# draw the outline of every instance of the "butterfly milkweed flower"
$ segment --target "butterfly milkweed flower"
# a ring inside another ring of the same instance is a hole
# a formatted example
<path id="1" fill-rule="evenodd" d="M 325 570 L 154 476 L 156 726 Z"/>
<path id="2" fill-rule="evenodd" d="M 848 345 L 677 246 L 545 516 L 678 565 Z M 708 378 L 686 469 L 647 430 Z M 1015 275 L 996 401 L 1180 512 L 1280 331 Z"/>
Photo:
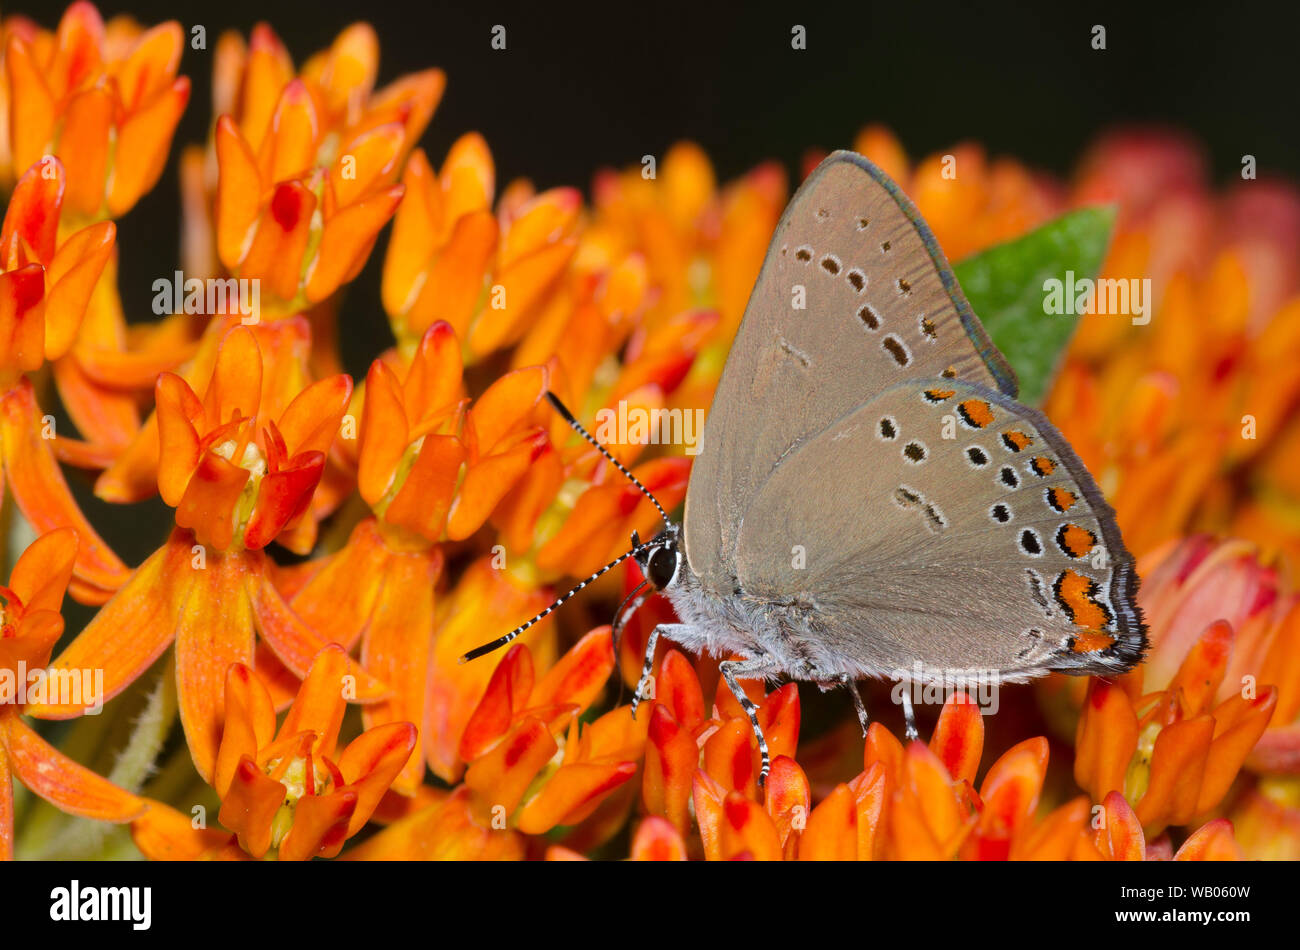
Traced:
<path id="1" fill-rule="evenodd" d="M 1106 822 L 1085 795 L 1049 808 L 1043 801 L 1049 749 L 1046 738 L 1027 739 L 1007 750 L 974 785 L 985 741 L 982 714 L 966 694 L 956 693 L 947 701 L 928 745 L 916 740 L 904 746 L 877 722 L 870 727 L 864 748 L 863 771 L 847 782 L 836 784 L 813 807 L 810 782 L 791 753 L 774 754 L 771 774 L 762 795 L 755 793 L 756 756 L 747 721 L 737 705 L 729 712 L 722 711 L 725 690 L 719 690 L 713 721 L 703 720 L 700 688 L 686 660 L 674 650 L 664 660 L 658 688 L 669 690 L 667 702 L 656 702 L 650 725 L 643 796 L 647 812 L 665 822 L 654 831 L 669 855 L 691 849 L 688 800 L 693 809 L 706 859 L 836 859 L 1092 860 L 1116 856 L 1099 830 L 1111 827 L 1110 838 L 1119 838 L 1120 830 Z M 1178 857 L 1186 859 L 1236 854 L 1229 822 L 1219 821 L 1189 837 Z M 774 703 L 783 712 L 768 714 L 772 725 L 791 742 L 797 733 L 797 693 L 789 699 L 770 694 L 762 709 Z M 1128 837 L 1142 834 L 1140 823 Z"/>
<path id="2" fill-rule="evenodd" d="M 416 728 L 409 722 L 392 723 L 369 729 L 339 749 L 339 732 L 346 704 L 342 697 L 351 663 L 339 645 L 327 645 L 313 660 L 310 669 L 278 730 L 272 697 L 256 673 L 243 663 L 231 663 L 225 678 L 224 715 L 212 784 L 223 802 L 217 819 L 232 835 L 192 827 L 191 819 L 161 803 L 151 803 L 149 811 L 132 824 L 133 837 L 146 856 L 164 859 L 211 857 L 268 857 L 290 860 L 337 856 L 346 841 L 366 824 L 388 787 L 416 745 Z"/>
<path id="3" fill-rule="evenodd" d="M 1146 581 L 1140 597 L 1151 625 L 1152 652 L 1145 665 L 1114 684 L 1091 682 L 1080 720 L 1075 765 L 1078 781 L 1096 794 L 1103 786 L 1125 792 L 1149 832 L 1217 811 L 1235 815 L 1262 796 L 1291 811 L 1284 789 L 1294 788 L 1300 755 L 1297 751 L 1300 669 L 1295 633 L 1300 617 L 1300 596 L 1283 584 L 1277 570 L 1260 564 L 1255 546 L 1243 541 L 1216 542 L 1205 535 L 1167 544 L 1140 562 Z M 1254 833 L 1241 838 L 1247 854 L 1257 857 L 1274 845 L 1296 849 L 1300 840 L 1292 830 L 1266 842 Z"/>
<path id="4" fill-rule="evenodd" d="M 58 154 L 68 168 L 68 213 L 73 220 L 88 221 L 121 216 L 154 186 L 163 170 L 175 129 L 189 98 L 189 79 L 176 76 L 184 42 L 181 25 L 173 20 L 145 30 L 124 19 L 114 20 L 107 29 L 94 5 L 79 1 L 68 6 L 53 34 L 19 17 L 6 21 L 5 67 L 9 86 L 9 158 L 12 169 L 25 170 L 47 155 Z"/>
<path id="5" fill-rule="evenodd" d="M 568 826 L 577 826 L 563 840 L 584 850 L 603 843 L 623 826 L 634 799 L 633 777 L 646 740 L 645 710 L 634 720 L 627 706 L 618 706 L 584 725 L 578 719 L 603 692 L 614 665 L 608 626 L 589 632 L 541 676 L 536 675 L 531 649 L 518 642 L 500 660 L 470 714 L 451 734 L 457 738 L 456 755 L 464 780 L 451 794 L 400 819 L 359 847 L 351 856 L 360 859 L 496 858 L 524 856 L 532 839 Z"/>
<path id="6" fill-rule="evenodd" d="M 479 529 L 523 475 L 550 447 L 546 432 L 533 418 L 548 381 L 545 369 L 535 366 L 504 375 L 471 404 L 463 395 L 461 347 L 451 326 L 441 321 L 427 328 L 408 366 L 376 359 L 368 374 L 357 451 L 357 488 L 374 515 L 359 521 L 343 548 L 296 571 L 290 598 L 293 610 L 322 635 L 349 648 L 361 641 L 364 667 L 393 687 L 392 697 L 363 711 L 367 725 L 406 719 L 425 724 L 426 693 L 444 689 L 441 662 L 431 665 L 431 645 L 436 631 L 434 590 L 444 565 L 441 542 L 466 540 Z M 395 788 L 413 796 L 425 772 L 425 753 L 421 749 L 411 759 Z M 435 772 L 452 779 L 453 766 L 435 742 L 426 742 Z M 433 735 L 442 736 L 444 723 L 434 723 Z"/>
<path id="7" fill-rule="evenodd" d="M 1300 488 L 1294 474 L 1300 435 L 1300 380 L 1292 361 L 1300 331 L 1300 266 L 1300 192 L 1292 185 L 1265 179 L 1240 181 L 1222 194 L 1213 193 L 1200 149 L 1171 133 L 1140 131 L 1118 132 L 1099 141 L 1085 158 L 1075 188 L 1075 201 L 1117 200 L 1121 214 L 1102 278 L 1150 278 L 1153 297 L 1146 322 L 1101 312 L 1083 317 L 1046 407 L 1108 494 L 1129 547 L 1140 556 L 1168 540 L 1201 530 L 1242 537 L 1294 558 L 1300 554 L 1294 511 Z"/>
<path id="8" fill-rule="evenodd" d="M 73 573 L 78 544 L 77 533 L 69 527 L 45 533 L 28 546 L 15 563 L 6 587 L 0 587 L 0 860 L 12 859 L 14 842 L 12 781 L 16 780 L 65 813 L 120 823 L 140 815 L 145 802 L 73 761 L 43 740 L 22 718 L 36 711 L 25 706 L 26 691 L 40 684 L 71 683 L 70 677 L 60 680 L 43 671 L 55 644 L 63 632 L 62 598 Z M 71 670 L 71 677 L 81 681 L 80 670 Z"/>
<path id="9" fill-rule="evenodd" d="M 657 328 L 691 319 L 702 332 L 700 358 L 689 365 L 675 404 L 685 407 L 706 409 L 788 195 L 786 172 L 777 162 L 764 162 L 736 181 L 719 186 L 710 158 L 697 144 L 685 142 L 670 147 L 656 167 L 642 165 L 621 171 L 600 170 L 592 184 L 592 222 L 580 248 L 579 262 L 611 261 L 633 253 L 642 258 L 654 295 L 643 320 L 648 328 Z"/>
<path id="10" fill-rule="evenodd" d="M 65 355 L 77 336 L 89 298 L 113 250 L 116 230 L 110 221 L 91 224 L 61 240 L 59 232 L 68 181 L 61 161 L 50 156 L 29 167 L 13 190 L 0 231 L 0 415 L 0 443 L 9 489 L 23 514 L 37 530 L 46 531 L 65 526 L 75 528 L 82 539 L 70 592 L 79 600 L 100 604 L 125 580 L 127 569 L 83 516 L 59 469 L 53 446 L 52 418 L 41 412 L 28 374 Z"/>
<path id="11" fill-rule="evenodd" d="M 430 122 L 446 80 L 436 68 L 404 76 L 377 92 L 378 46 L 370 26 L 358 24 L 342 32 L 330 49 L 311 57 L 296 76 L 286 49 L 267 25 L 259 24 L 246 45 L 237 33 L 222 34 L 215 51 L 214 102 L 218 116 L 207 153 L 191 149 L 181 160 L 187 243 L 185 261 L 195 276 L 226 273 L 233 279 L 257 282 L 257 314 L 238 314 L 252 303 L 240 298 L 199 326 L 197 342 L 190 323 L 165 321 L 131 358 L 135 374 L 118 371 L 118 380 L 142 378 L 150 385 L 158 370 L 176 368 L 192 386 L 201 386 L 232 315 L 263 323 L 306 314 L 316 332 L 308 336 L 313 372 L 321 377 L 338 373 L 335 337 L 332 295 L 361 271 L 379 232 L 404 194 L 396 180 L 408 151 Z M 118 503 L 137 501 L 153 493 L 158 450 L 157 419 L 152 416 L 98 467 L 106 468 L 95 486 L 99 497 Z M 334 508 L 342 499 L 327 491 L 316 499 L 318 516 Z M 315 537 L 304 534 L 289 545 L 305 554 Z"/>
<path id="12" fill-rule="evenodd" d="M 214 215 L 217 257 L 230 274 L 261 280 L 264 291 L 274 299 L 269 309 L 291 313 L 322 300 L 359 273 L 380 230 L 399 204 L 406 186 L 395 182 L 408 149 L 417 141 L 441 97 L 444 79 L 437 69 L 415 74 L 373 94 L 379 46 L 369 25 L 357 25 L 342 33 L 330 50 L 311 59 L 296 78 L 286 51 L 266 25 L 256 28 L 246 53 L 235 38 L 223 41 L 216 101 L 235 111 L 218 117 L 214 135 L 217 175 Z"/>
<path id="13" fill-rule="evenodd" d="M 197 770 L 206 779 L 214 774 L 219 736 L 224 672 L 232 662 L 253 666 L 255 629 L 278 661 L 300 679 L 325 643 L 290 610 L 270 581 L 264 547 L 306 512 L 351 393 L 351 379 L 342 375 L 307 386 L 273 419 L 266 415 L 262 356 L 254 330 L 236 326 L 223 339 L 212 378 L 202 399 L 177 375 L 161 374 L 156 389 L 162 452 L 157 484 L 163 499 L 175 508 L 175 528 L 164 546 L 148 558 L 52 665 L 54 669 L 104 668 L 106 697 L 111 699 L 143 672 L 174 641 L 180 716 Z M 68 703 L 46 703 L 39 713 L 52 718 L 77 717 L 83 710 Z M 374 699 L 384 691 L 381 686 L 357 669 L 357 697 Z"/>
<path id="14" fill-rule="evenodd" d="M 492 213 L 496 173 L 488 146 L 481 136 L 470 133 L 452 145 L 440 173 L 435 173 L 422 149 L 414 152 L 402 176 L 410 197 L 398 209 L 383 272 L 383 302 L 400 347 L 410 348 L 433 322 L 446 321 L 465 344 L 466 354 L 472 361 L 518 341 L 528 329 L 530 319 L 542 315 L 576 249 L 582 196 L 573 188 L 558 188 L 535 196 L 523 182 L 501 197 L 499 212 Z"/>
<path id="15" fill-rule="evenodd" d="M 0 145 L 0 179 L 58 158 L 65 170 L 59 235 L 122 217 L 156 184 L 164 168 L 175 129 L 190 97 L 189 78 L 177 75 L 184 43 L 183 27 L 173 20 L 145 30 L 125 15 L 104 23 L 93 5 L 81 2 L 70 4 L 52 33 L 19 16 L 4 21 L 4 87 L 6 135 Z M 54 445 L 61 460 L 97 468 L 132 437 L 140 422 L 132 382 L 180 362 L 166 332 L 155 332 L 153 326 L 128 330 L 117 291 L 117 249 L 110 249 L 99 281 L 75 322 L 64 322 L 48 355 L 61 402 L 85 441 L 60 436 Z M 136 339 L 137 353 L 126 352 L 127 337 Z"/>

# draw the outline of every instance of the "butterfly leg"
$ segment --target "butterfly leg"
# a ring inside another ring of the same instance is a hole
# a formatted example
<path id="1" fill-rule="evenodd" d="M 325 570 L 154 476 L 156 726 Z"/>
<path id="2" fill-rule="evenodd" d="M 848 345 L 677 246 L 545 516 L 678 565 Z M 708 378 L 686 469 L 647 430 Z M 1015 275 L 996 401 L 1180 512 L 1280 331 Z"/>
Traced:
<path id="1" fill-rule="evenodd" d="M 912 705 L 910 693 L 910 684 L 904 684 L 905 687 L 902 692 L 902 703 L 905 721 L 905 736 L 908 741 L 912 741 L 919 738 L 919 733 L 916 726 L 914 710 Z"/>
<path id="2" fill-rule="evenodd" d="M 687 625 L 679 624 L 660 624 L 653 629 L 648 637 L 643 669 L 638 681 L 635 692 L 632 698 L 630 708 L 631 714 L 635 719 L 637 709 L 641 701 L 653 699 L 653 690 L 646 696 L 646 686 L 650 680 L 658 638 L 661 634 L 671 640 L 678 640 L 674 635 L 674 630 L 684 632 L 690 629 Z"/>
<path id="3" fill-rule="evenodd" d="M 762 788 L 770 771 L 770 757 L 768 747 L 757 717 L 758 708 L 739 685 L 738 679 L 765 679 L 779 671 L 774 660 L 765 656 L 760 656 L 741 661 L 725 661 L 719 664 L 719 669 L 733 695 L 747 715 L 758 744 L 761 758 L 761 766 L 758 784 Z"/>
<path id="4" fill-rule="evenodd" d="M 856 712 L 864 738 L 867 734 L 869 721 L 866 708 L 855 679 L 848 673 L 837 676 L 838 683 L 849 691 L 853 699 Z"/>

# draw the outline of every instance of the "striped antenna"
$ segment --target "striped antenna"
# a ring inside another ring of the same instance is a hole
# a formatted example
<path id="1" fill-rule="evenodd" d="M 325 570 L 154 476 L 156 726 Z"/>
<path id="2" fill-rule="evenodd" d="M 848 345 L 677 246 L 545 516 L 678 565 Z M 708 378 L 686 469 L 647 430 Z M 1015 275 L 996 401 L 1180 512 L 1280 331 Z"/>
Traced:
<path id="1" fill-rule="evenodd" d="M 531 619 L 496 640 L 471 650 L 459 658 L 459 663 L 464 663 L 492 652 L 510 643 L 521 634 L 547 616 L 578 592 L 625 560 L 659 543 L 653 540 L 638 544 L 576 585 Z"/>
<path id="2" fill-rule="evenodd" d="M 666 525 L 671 525 L 671 521 L 659 502 L 637 478 L 623 465 L 581 425 L 570 411 L 549 389 L 545 394 L 548 401 L 570 426 L 606 457 L 610 462 L 648 498 L 659 512 Z"/>

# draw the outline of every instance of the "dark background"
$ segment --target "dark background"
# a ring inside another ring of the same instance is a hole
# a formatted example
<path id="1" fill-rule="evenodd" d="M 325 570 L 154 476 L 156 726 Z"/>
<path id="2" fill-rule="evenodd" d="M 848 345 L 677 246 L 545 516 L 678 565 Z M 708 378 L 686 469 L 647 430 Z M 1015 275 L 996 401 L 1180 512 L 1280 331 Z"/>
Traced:
<path id="1" fill-rule="evenodd" d="M 346 2 L 113 0 L 98 5 L 105 17 L 126 11 L 147 25 L 176 17 L 185 27 L 206 26 L 208 50 L 187 50 L 180 67 L 195 85 L 176 143 L 203 142 L 209 129 L 211 56 L 219 33 L 269 21 L 299 64 L 358 18 L 373 23 L 381 42 L 380 84 L 417 69 L 438 65 L 448 74 L 447 91 L 422 142 L 436 168 L 453 140 L 469 129 L 484 133 L 497 163 L 498 184 L 526 175 L 540 188 L 567 183 L 587 189 L 597 167 L 632 165 L 686 137 L 705 146 L 723 181 L 770 157 L 782 160 L 793 174 L 807 148 L 846 146 L 868 120 L 888 123 L 914 158 L 970 138 L 1038 167 L 1065 175 L 1099 130 L 1127 121 L 1155 122 L 1180 127 L 1203 142 L 1216 179 L 1238 174 L 1242 154 L 1256 155 L 1260 171 L 1300 178 L 1300 94 L 1293 15 L 1258 4 L 1185 5 L 1140 9 L 1127 4 L 993 6 L 775 3 L 757 6 L 624 0 L 602 4 Z M 175 263 L 178 213 L 175 149 L 167 174 L 140 206 L 120 223 L 124 299 L 131 314 L 149 314 L 150 284 Z M 353 287 L 348 308 L 378 310 L 378 266 L 385 244 L 382 238 L 366 274 Z M 362 372 L 383 341 L 366 327 L 352 368 Z M 61 6 L 12 6 L 51 25 Z M 791 25 L 807 27 L 808 49 L 791 50 Z M 508 49 L 490 49 L 492 25 L 506 26 Z M 1093 24 L 1107 26 L 1107 49 L 1091 49 Z"/>
<path id="2" fill-rule="evenodd" d="M 169 19 L 207 28 L 207 51 L 187 49 L 180 68 L 194 89 L 165 175 L 153 192 L 119 223 L 122 295 L 130 319 L 151 319 L 152 282 L 178 265 L 179 222 L 176 169 L 179 144 L 205 141 L 211 121 L 210 61 L 220 32 L 270 21 L 298 65 L 358 18 L 372 22 L 381 40 L 380 84 L 413 70 L 439 65 L 448 75 L 447 91 L 422 142 L 436 168 L 453 140 L 469 129 L 485 134 L 497 164 L 498 187 L 517 176 L 529 176 L 539 188 L 571 183 L 587 191 L 594 171 L 603 166 L 629 166 L 685 137 L 703 144 L 723 181 L 768 158 L 781 159 L 793 176 L 806 149 L 845 147 L 867 121 L 883 121 L 896 131 L 911 156 L 922 156 L 965 139 L 981 140 L 992 154 L 1013 154 L 1030 165 L 1066 175 L 1097 132 L 1122 122 L 1155 122 L 1181 128 L 1202 142 L 1216 181 L 1238 174 L 1243 153 L 1256 155 L 1260 173 L 1300 179 L 1300 99 L 1293 14 L 1258 4 L 1181 5 L 1149 9 L 1095 3 L 1034 7 L 784 3 L 753 6 L 623 0 L 599 5 L 351 2 L 112 0 L 98 5 L 105 18 L 126 11 L 147 25 Z M 385 230 L 363 275 L 351 286 L 342 312 L 341 339 L 345 365 L 357 377 L 391 340 L 379 302 L 379 275 L 387 238 Z M 157 545 L 153 532 L 111 533 L 128 563 L 136 563 Z M 96 524 L 141 517 L 91 499 L 87 484 L 76 489 Z M 64 5 L 29 2 L 6 8 L 53 26 Z M 508 49 L 494 52 L 489 41 L 494 23 L 506 26 Z M 791 25 L 807 27 L 808 49 L 791 50 Z M 1093 24 L 1107 27 L 1105 51 L 1091 49 Z"/>
<path id="3" fill-rule="evenodd" d="M 632 163 L 686 136 L 704 144 L 726 178 L 769 156 L 794 163 L 808 146 L 844 146 L 868 119 L 884 120 L 899 132 L 911 154 L 922 154 L 971 136 L 1042 167 L 1064 172 L 1097 129 L 1118 120 L 1161 120 L 1184 127 L 1207 141 L 1219 175 L 1235 172 L 1244 151 L 1258 155 L 1261 167 L 1300 173 L 1296 36 L 1292 15 L 1264 4 L 1183 4 L 1145 9 L 1126 4 L 1001 5 L 773 3 L 761 6 L 624 0 L 602 4 L 337 2 L 112 0 L 98 5 L 105 16 L 127 11 L 146 24 L 168 19 L 207 27 L 208 51 L 187 51 L 181 69 L 194 81 L 194 95 L 178 140 L 202 140 L 209 122 L 210 56 L 219 32 L 268 20 L 299 62 L 328 44 L 342 27 L 361 18 L 373 24 L 381 40 L 381 82 L 433 64 L 448 72 L 448 91 L 423 142 L 437 165 L 447 147 L 463 130 L 480 129 L 493 147 L 502 180 L 528 174 L 541 186 L 586 183 L 598 165 Z M 808 50 L 790 49 L 790 28 L 795 22 L 808 27 Z M 49 22 L 61 4 L 10 6 Z M 507 26 L 508 50 L 495 52 L 488 45 L 493 24 Z M 1092 25 L 1107 26 L 1107 50 L 1091 50 Z"/>

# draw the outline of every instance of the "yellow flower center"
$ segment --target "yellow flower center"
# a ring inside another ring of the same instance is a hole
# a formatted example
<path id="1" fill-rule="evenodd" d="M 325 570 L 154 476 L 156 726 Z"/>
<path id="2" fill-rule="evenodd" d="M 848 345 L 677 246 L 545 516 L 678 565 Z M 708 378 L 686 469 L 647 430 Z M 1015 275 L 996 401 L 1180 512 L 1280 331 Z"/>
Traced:
<path id="1" fill-rule="evenodd" d="M 306 784 L 307 780 L 307 764 L 305 758 L 299 756 L 292 759 L 279 781 L 285 789 L 284 801 L 272 820 L 272 848 L 277 848 L 292 827 L 297 803 L 308 792 Z M 313 769 L 313 786 L 310 794 L 318 794 L 322 791 L 328 776 L 317 769 Z M 282 760 L 277 758 L 268 762 L 265 768 L 266 774 L 274 774 Z"/>
<path id="2" fill-rule="evenodd" d="M 246 481 L 238 501 L 234 507 L 233 520 L 236 538 L 241 537 L 256 504 L 261 481 L 267 472 L 267 462 L 258 445 L 251 440 L 245 444 L 242 455 L 238 460 L 234 459 L 238 444 L 233 440 L 227 440 L 214 448 L 216 454 L 250 472 L 250 478 Z"/>
<path id="3" fill-rule="evenodd" d="M 1155 742 L 1163 727 L 1158 718 L 1151 722 L 1140 732 L 1136 750 L 1126 775 L 1124 793 L 1126 799 L 1130 802 L 1137 802 L 1145 795 L 1150 781 L 1151 763 Z"/>
<path id="4" fill-rule="evenodd" d="M 382 519 L 388 507 L 403 487 L 418 459 L 419 454 L 425 442 L 425 436 L 421 436 L 409 444 L 397 464 L 385 495 L 371 509 Z"/>

